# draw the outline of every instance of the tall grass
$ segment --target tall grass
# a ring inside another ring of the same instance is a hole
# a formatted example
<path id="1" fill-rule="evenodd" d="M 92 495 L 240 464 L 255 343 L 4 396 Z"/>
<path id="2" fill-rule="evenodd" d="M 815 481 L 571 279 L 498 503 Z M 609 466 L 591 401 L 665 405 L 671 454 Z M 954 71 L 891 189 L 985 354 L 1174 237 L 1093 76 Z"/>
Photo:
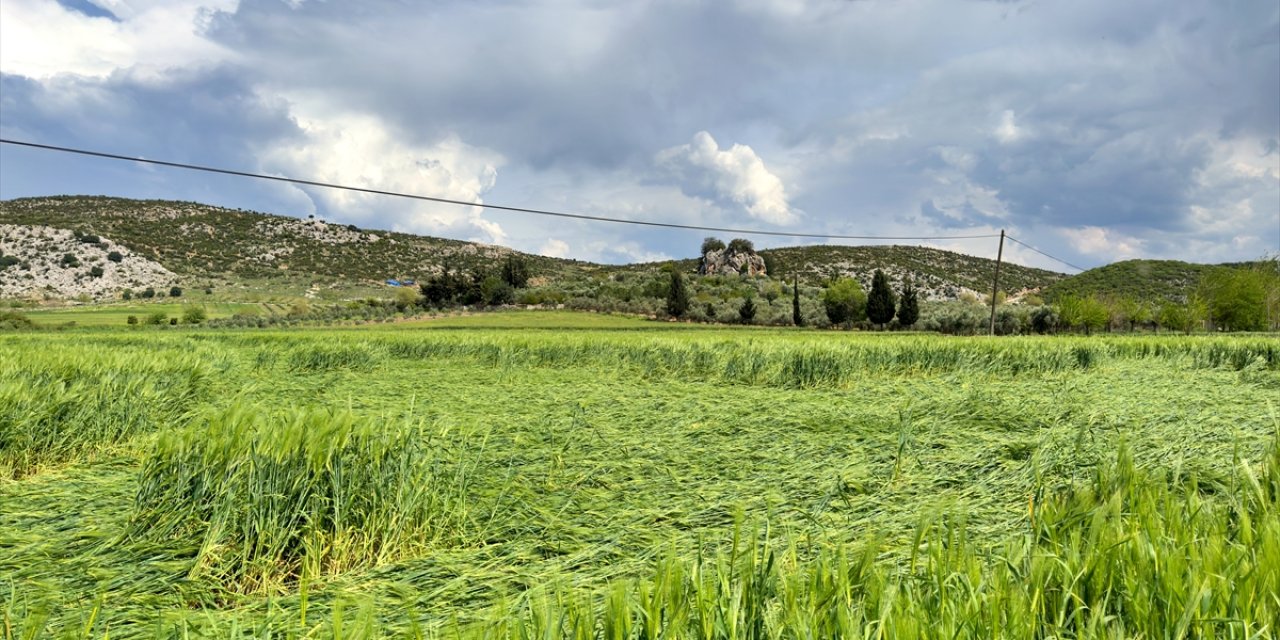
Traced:
<path id="1" fill-rule="evenodd" d="M 198 546 L 190 574 L 212 577 L 234 593 L 281 592 L 305 576 L 316 578 L 353 569 L 373 566 L 422 552 L 459 537 L 466 518 L 466 475 L 457 451 L 421 424 L 407 421 L 393 424 L 358 418 L 350 413 L 315 409 L 270 412 L 258 407 L 238 405 L 197 418 L 189 428 L 163 435 L 142 466 L 134 516 L 127 527 L 131 536 Z"/>
<path id="2" fill-rule="evenodd" d="M 102 354 L 89 351 L 27 353 L 19 360 L 9 360 L 0 366 L 0 480 L 28 475 L 45 466 L 70 461 L 178 420 L 207 389 L 208 369 L 191 356 L 160 360 L 149 354 Z"/>
<path id="3" fill-rule="evenodd" d="M 447 637 L 626 639 L 689 638 L 736 640 L 788 638 L 1273 638 L 1280 618 L 1280 446 L 1279 439 L 1260 468 L 1241 461 L 1228 487 L 1215 487 L 1212 499 L 1194 477 L 1164 477 L 1143 472 L 1123 450 L 1112 463 L 1099 467 L 1089 483 L 1060 490 L 1041 487 L 1020 532 L 994 547 L 971 541 L 962 515 L 926 520 L 918 529 L 910 555 L 896 561 L 871 540 L 859 550 L 831 549 L 809 558 L 754 535 L 735 540 L 731 553 L 709 559 L 665 558 L 648 578 L 619 583 L 599 594 L 557 587 L 496 612 L 489 621 L 443 634 Z"/>

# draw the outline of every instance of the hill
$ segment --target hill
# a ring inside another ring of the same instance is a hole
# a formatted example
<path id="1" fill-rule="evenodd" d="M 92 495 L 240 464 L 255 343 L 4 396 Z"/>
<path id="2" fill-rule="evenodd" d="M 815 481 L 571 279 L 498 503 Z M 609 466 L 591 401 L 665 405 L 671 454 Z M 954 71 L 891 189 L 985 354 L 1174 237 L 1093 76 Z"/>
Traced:
<path id="1" fill-rule="evenodd" d="M 604 265 L 524 254 L 505 247 L 407 234 L 186 202 L 126 199 L 97 196 L 60 196 L 0 201 L 0 224 L 8 225 L 0 246 L 19 262 L 0 271 L 0 283 L 10 284 L 0 295 L 12 297 L 37 290 L 54 291 L 67 298 L 82 294 L 98 298 L 110 296 L 108 284 L 123 288 L 174 282 L 190 287 L 215 287 L 339 298 L 380 290 L 385 279 L 424 279 L 448 267 L 455 270 L 496 269 L 509 255 L 522 255 L 538 283 L 583 292 L 590 283 L 616 280 L 628 273 L 655 275 L 669 263 L 690 274 L 697 270 L 697 259 L 629 265 Z M 853 275 L 869 286 L 873 269 L 883 268 L 897 283 L 910 276 L 929 299 L 953 299 L 968 291 L 987 292 L 994 264 L 991 260 L 930 248 L 903 246 L 809 246 L 760 251 L 775 276 L 797 277 L 813 286 L 835 275 Z M 1035 290 L 1061 280 L 1065 275 L 1006 263 L 1001 275 L 1001 288 L 1007 291 Z M 114 273 L 97 252 L 99 247 L 123 253 L 127 264 L 146 265 L 148 276 L 130 272 Z M 30 231 L 39 226 L 61 238 L 57 246 L 31 242 Z M 66 267 L 58 262 L 66 252 L 78 253 L 79 266 Z M 90 265 L 105 265 L 111 272 L 99 277 L 89 276 Z M 98 237 L 98 244 L 80 242 L 84 237 Z M 31 280 L 25 289 L 14 283 Z"/>
<path id="2" fill-rule="evenodd" d="M 1045 300 L 1053 301 L 1069 296 L 1083 297 L 1092 295 L 1126 297 L 1142 301 L 1157 302 L 1168 301 L 1183 302 L 1197 288 L 1204 277 L 1218 269 L 1238 267 L 1247 265 L 1210 265 L 1171 260 L 1127 260 L 1088 270 L 1050 285 L 1045 291 Z"/>

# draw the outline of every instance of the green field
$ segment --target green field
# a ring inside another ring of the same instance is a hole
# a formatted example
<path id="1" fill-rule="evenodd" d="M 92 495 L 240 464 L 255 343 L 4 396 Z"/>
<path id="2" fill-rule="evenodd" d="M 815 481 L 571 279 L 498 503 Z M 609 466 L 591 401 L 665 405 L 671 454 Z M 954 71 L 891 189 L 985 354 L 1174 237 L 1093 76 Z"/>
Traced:
<path id="1" fill-rule="evenodd" d="M 69 307 L 22 310 L 20 312 L 38 325 L 47 327 L 71 324 L 81 327 L 126 327 L 129 316 L 135 316 L 141 321 L 151 314 L 162 313 L 169 318 L 181 318 L 186 308 L 196 306 L 204 309 L 208 319 L 229 317 L 238 313 L 271 313 L 271 309 L 266 305 L 254 303 L 209 303 L 193 301 L 187 302 L 125 303 L 114 305 L 88 305 L 80 307 Z"/>
<path id="2" fill-rule="evenodd" d="M 618 317 L 541 313 L 473 316 L 338 329 L 236 331 L 203 329 L 34 332 L 0 336 L 0 630 L 8 637 L 879 638 L 1275 638 L 1280 606 L 1280 342 L 1270 336 L 976 338 L 759 329 L 704 329 Z"/>

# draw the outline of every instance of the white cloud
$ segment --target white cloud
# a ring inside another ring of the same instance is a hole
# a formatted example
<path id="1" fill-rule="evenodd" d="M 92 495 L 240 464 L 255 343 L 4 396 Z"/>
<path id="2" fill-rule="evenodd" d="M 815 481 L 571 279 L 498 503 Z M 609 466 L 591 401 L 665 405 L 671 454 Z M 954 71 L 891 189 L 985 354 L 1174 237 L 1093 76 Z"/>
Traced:
<path id="1" fill-rule="evenodd" d="M 216 64 L 235 57 L 230 50 L 205 38 L 200 25 L 209 10 L 234 8 L 239 0 L 118 1 L 101 3 L 118 17 L 119 21 L 85 15 L 48 0 L 6 0 L 0 4 L 0 68 L 3 72 L 41 79 L 63 74 L 105 77 L 118 70 L 129 69 L 142 78 L 153 77 L 167 69 L 196 67 Z"/>
<path id="2" fill-rule="evenodd" d="M 570 256 L 570 247 L 565 241 L 552 238 L 546 241 L 537 251 L 540 255 L 549 257 L 564 258 Z"/>
<path id="3" fill-rule="evenodd" d="M 713 137 L 707 131 L 699 131 L 690 143 L 666 149 L 657 154 L 656 160 L 659 165 L 674 172 L 693 188 L 709 188 L 716 197 L 730 200 L 742 206 L 754 218 L 774 224 L 790 224 L 798 218 L 789 204 L 783 182 L 766 167 L 763 161 L 749 145 L 735 144 L 727 150 L 721 150 Z"/>
<path id="4" fill-rule="evenodd" d="M 1013 110 L 1004 110 L 1001 115 L 1000 122 L 996 127 L 993 132 L 998 141 L 1004 144 L 1010 144 L 1018 141 L 1026 136 L 1026 130 L 1018 125 L 1016 115 Z"/>
<path id="5" fill-rule="evenodd" d="M 1108 262 L 1145 256 L 1144 241 L 1113 230 L 1094 226 L 1088 226 L 1074 229 L 1062 229 L 1058 232 L 1067 239 L 1072 248 L 1083 254 L 1103 258 Z"/>
<path id="6" fill-rule="evenodd" d="M 306 136 L 298 144 L 261 150 L 264 168 L 294 177 L 351 186 L 470 202 L 483 203 L 482 195 L 496 184 L 497 168 L 505 161 L 500 154 L 468 145 L 454 135 L 431 146 L 414 145 L 391 133 L 378 119 L 360 114 L 319 119 L 297 119 Z M 323 204 L 325 210 L 335 217 L 393 229 L 437 235 L 468 234 L 468 239 L 497 244 L 505 242 L 508 237 L 500 225 L 483 217 L 483 208 L 424 202 L 335 189 L 307 188 L 308 193 Z"/>

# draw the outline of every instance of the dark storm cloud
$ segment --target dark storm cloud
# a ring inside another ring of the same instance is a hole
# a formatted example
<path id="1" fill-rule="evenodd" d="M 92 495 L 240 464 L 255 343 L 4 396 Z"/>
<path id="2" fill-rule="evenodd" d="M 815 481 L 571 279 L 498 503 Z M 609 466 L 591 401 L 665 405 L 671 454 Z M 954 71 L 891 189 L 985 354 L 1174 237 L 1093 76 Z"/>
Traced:
<path id="1" fill-rule="evenodd" d="M 43 81 L 0 73 L 0 101 L 4 115 L 0 129 L 7 138 L 109 151 L 117 154 L 227 167 L 256 168 L 255 150 L 296 139 L 300 133 L 282 101 L 262 98 L 229 67 L 198 72 L 173 72 L 159 78 L 138 78 L 123 72 L 101 79 L 67 75 Z M 5 146 L 4 198 L 47 193 L 96 193 L 148 197 L 168 189 L 169 197 L 199 199 L 216 204 L 242 206 L 267 196 L 276 206 L 282 204 L 278 187 L 203 174 Z"/>
<path id="2" fill-rule="evenodd" d="M 203 34 L 233 53 L 217 66 L 144 80 L 123 72 L 101 81 L 54 77 L 26 83 L 6 76 L 4 128 L 53 135 L 55 140 L 113 143 L 113 150 L 254 167 L 275 141 L 304 150 L 321 139 L 340 150 L 343 117 L 372 117 L 391 140 L 415 152 L 455 139 L 463 155 L 501 157 L 486 201 L 653 218 L 750 226 L 750 211 L 704 179 L 730 157 L 706 153 L 703 164 L 661 162 L 706 130 L 724 151 L 739 145 L 780 181 L 801 230 L 887 234 L 1004 227 L 1041 238 L 1041 246 L 1075 260 L 1106 261 L 1108 237 L 1155 251 L 1177 251 L 1179 238 L 1200 240 L 1213 257 L 1253 258 L 1273 241 L 1255 229 L 1280 225 L 1280 9 L 1271 1 L 996 2 L 904 1 L 553 3 L 443 1 L 346 3 L 245 0 L 231 10 L 204 14 Z M 630 253 L 688 254 L 682 238 L 642 235 Z M 517 245 L 537 246 L 543 226 L 503 219 Z M 574 248 L 617 234 L 610 230 L 572 227 Z"/>

